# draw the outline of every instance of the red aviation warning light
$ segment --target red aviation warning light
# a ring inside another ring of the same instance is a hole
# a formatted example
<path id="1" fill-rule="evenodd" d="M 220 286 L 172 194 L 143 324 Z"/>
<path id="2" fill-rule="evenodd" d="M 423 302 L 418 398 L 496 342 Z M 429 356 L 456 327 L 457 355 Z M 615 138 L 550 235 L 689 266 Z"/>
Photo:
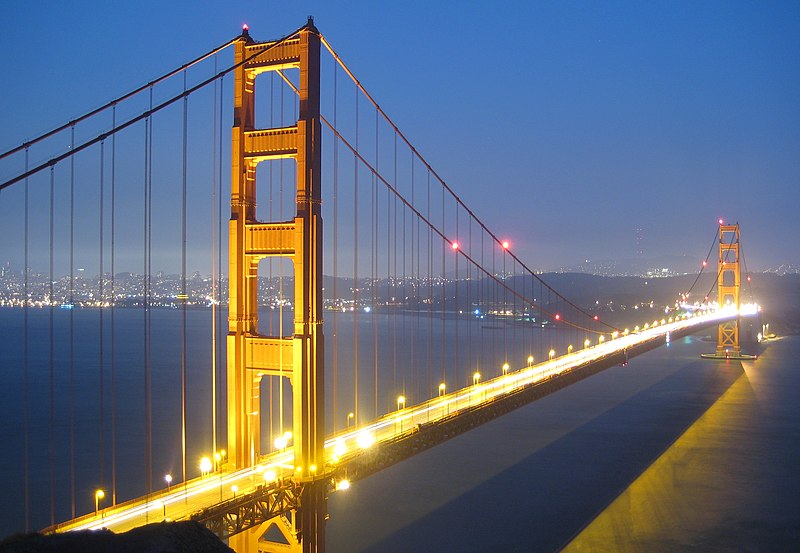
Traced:
<path id="1" fill-rule="evenodd" d="M 510 246 L 510 243 L 506 240 L 505 239 L 502 243 L 502 247 L 507 250 Z"/>
<path id="2" fill-rule="evenodd" d="M 561 317 L 560 314 L 556 314 L 555 316 L 555 320 L 560 320 Z"/>
<path id="3" fill-rule="evenodd" d="M 457 241 L 456 243 L 455 241 L 451 243 L 451 246 L 452 250 L 456 251 L 459 249 L 459 245 Z"/>
<path id="4" fill-rule="evenodd" d="M 249 25 L 246 23 L 242 25 L 242 30 L 245 31 L 249 31 Z"/>
<path id="5" fill-rule="evenodd" d="M 724 221 L 721 217 L 718 221 L 719 225 L 723 225 L 724 223 Z"/>

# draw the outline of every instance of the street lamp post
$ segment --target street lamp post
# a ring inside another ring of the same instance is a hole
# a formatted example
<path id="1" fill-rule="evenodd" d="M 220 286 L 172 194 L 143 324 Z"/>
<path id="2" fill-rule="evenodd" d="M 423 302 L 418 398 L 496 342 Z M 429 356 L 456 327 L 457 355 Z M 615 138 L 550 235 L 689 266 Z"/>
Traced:
<path id="1" fill-rule="evenodd" d="M 589 339 L 587 338 L 584 342 L 584 348 L 588 348 L 589 347 L 591 343 Z"/>
<path id="2" fill-rule="evenodd" d="M 552 360 L 554 358 L 555 354 L 555 350 L 553 349 L 552 348 L 549 352 L 549 360 Z"/>
<path id="3" fill-rule="evenodd" d="M 568 345 L 568 354 L 571 354 L 573 350 L 573 345 L 569 344 L 571 345 Z"/>
<path id="4" fill-rule="evenodd" d="M 99 511 L 99 507 L 100 501 L 101 500 L 105 497 L 105 492 L 101 489 L 97 489 L 94 494 L 95 498 L 95 516 L 97 516 Z"/>
<path id="5" fill-rule="evenodd" d="M 172 475 L 170 474 L 166 474 L 164 477 L 164 479 L 167 485 L 169 494 L 170 490 L 172 479 Z"/>
<path id="6" fill-rule="evenodd" d="M 400 429 L 400 433 L 402 433 L 403 427 L 403 422 L 399 412 L 405 408 L 406 399 L 404 395 L 397 396 L 397 402 L 398 418 Z"/>
<path id="7" fill-rule="evenodd" d="M 353 412 L 349 412 L 347 416 L 347 427 L 349 430 L 351 422 L 354 418 L 354 414 Z"/>
<path id="8" fill-rule="evenodd" d="M 527 359 L 529 369 L 531 367 L 534 361 L 534 359 L 533 355 L 529 355 Z"/>
<path id="9" fill-rule="evenodd" d="M 476 387 L 477 387 L 480 382 L 481 376 L 481 374 L 480 373 L 476 371 L 473 375 L 473 382 Z M 485 400 L 485 396 L 484 394 L 484 398 Z"/>

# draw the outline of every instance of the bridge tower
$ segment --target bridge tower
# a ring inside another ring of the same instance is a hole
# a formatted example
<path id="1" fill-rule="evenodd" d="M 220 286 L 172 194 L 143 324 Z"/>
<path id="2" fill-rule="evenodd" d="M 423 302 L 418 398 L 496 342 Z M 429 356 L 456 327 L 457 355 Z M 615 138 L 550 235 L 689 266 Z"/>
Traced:
<path id="1" fill-rule="evenodd" d="M 719 233 L 718 290 L 718 302 L 720 306 L 733 305 L 738 312 L 740 305 L 740 285 L 741 281 L 740 262 L 740 232 L 739 225 L 726 225 L 720 220 Z M 739 340 L 739 317 L 720 323 L 718 327 L 718 342 L 715 355 L 719 357 L 728 357 L 735 358 L 741 355 Z"/>
<path id="2" fill-rule="evenodd" d="M 233 536 L 230 545 L 239 553 L 282 551 L 324 552 L 326 507 L 326 482 L 315 474 L 324 467 L 324 431 L 322 294 L 321 142 L 320 106 L 320 36 L 311 19 L 296 35 L 283 41 L 256 43 L 245 28 L 235 47 L 234 120 L 232 132 L 232 181 L 229 235 L 229 315 L 227 343 L 227 371 L 228 463 L 237 469 L 254 465 L 260 454 L 260 381 L 265 376 L 289 377 L 293 392 L 293 445 L 296 471 L 292 478 L 299 484 L 301 508 L 286 519 L 267 521 L 256 529 Z M 292 336 L 264 336 L 258 329 L 258 265 L 262 258 L 281 256 L 291 261 L 294 267 L 294 331 Z M 282 128 L 255 129 L 255 80 L 262 72 L 299 69 L 299 115 L 296 125 Z M 256 213 L 256 167 L 259 163 L 288 158 L 295 159 L 297 168 L 296 217 L 287 221 L 267 222 L 259 220 Z M 277 540 L 269 541 L 265 534 L 273 535 L 281 533 Z"/>

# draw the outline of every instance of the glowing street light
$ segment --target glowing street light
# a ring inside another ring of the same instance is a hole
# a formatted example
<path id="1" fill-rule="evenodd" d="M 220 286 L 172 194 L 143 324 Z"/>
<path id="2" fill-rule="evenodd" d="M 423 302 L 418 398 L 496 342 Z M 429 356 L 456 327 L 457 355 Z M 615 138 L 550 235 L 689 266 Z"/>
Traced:
<path id="1" fill-rule="evenodd" d="M 264 478 L 265 482 L 270 482 L 275 481 L 277 476 L 275 471 L 271 469 L 264 471 Z"/>
<path id="2" fill-rule="evenodd" d="M 236 494 L 238 491 L 238 486 L 234 484 L 234 485 L 231 486 L 231 488 L 233 495 L 234 500 L 236 496 Z"/>
<path id="3" fill-rule="evenodd" d="M 603 343 L 605 339 L 604 335 L 600 335 L 598 339 L 598 343 L 602 344 Z"/>
<path id="4" fill-rule="evenodd" d="M 568 346 L 568 354 L 571 354 L 573 350 L 573 345 L 571 344 L 569 345 Z"/>
<path id="5" fill-rule="evenodd" d="M 354 418 L 354 414 L 353 412 L 349 412 L 347 416 L 347 428 L 349 429 L 351 422 Z"/>
<path id="6" fill-rule="evenodd" d="M 588 348 L 589 347 L 591 343 L 589 339 L 587 338 L 584 342 L 584 348 Z"/>
<path id="7" fill-rule="evenodd" d="M 533 355 L 529 355 L 527 359 L 529 369 L 531 367 L 534 361 L 534 359 Z"/>
<path id="8" fill-rule="evenodd" d="M 212 463 L 209 457 L 202 457 L 199 463 L 199 467 L 201 471 L 201 476 L 205 476 L 212 471 Z"/>
<path id="9" fill-rule="evenodd" d="M 446 389 L 446 385 L 443 381 L 442 383 L 440 383 L 438 387 L 439 395 L 441 397 L 445 395 Z"/>
<path id="10" fill-rule="evenodd" d="M 475 372 L 473 375 L 473 384 L 476 385 L 480 382 L 481 376 L 482 375 L 478 372 Z"/>
<path id="11" fill-rule="evenodd" d="M 166 474 L 164 477 L 164 479 L 166 483 L 168 488 L 168 493 L 170 490 L 170 489 L 172 481 L 173 478 L 171 474 Z"/>
<path id="12" fill-rule="evenodd" d="M 510 366 L 508 362 L 506 362 L 502 365 L 502 369 L 503 375 L 506 375 L 508 372 L 510 368 Z"/>
<path id="13" fill-rule="evenodd" d="M 397 408 L 398 412 L 405 408 L 406 399 L 404 395 L 397 396 Z M 403 428 L 403 422 L 402 418 L 398 413 L 398 418 L 400 431 L 402 434 Z"/>
<path id="14" fill-rule="evenodd" d="M 549 352 L 549 360 L 552 360 L 554 358 L 555 354 L 556 353 L 554 349 L 551 349 Z"/>
<path id="15" fill-rule="evenodd" d="M 349 480 L 345 479 L 343 479 L 337 482 L 335 487 L 337 491 L 344 491 L 350 488 L 351 485 Z"/>
<path id="16" fill-rule="evenodd" d="M 103 489 L 100 489 L 96 490 L 94 495 L 95 499 L 95 516 L 97 516 L 99 511 L 99 505 L 101 500 L 105 497 L 105 493 Z"/>

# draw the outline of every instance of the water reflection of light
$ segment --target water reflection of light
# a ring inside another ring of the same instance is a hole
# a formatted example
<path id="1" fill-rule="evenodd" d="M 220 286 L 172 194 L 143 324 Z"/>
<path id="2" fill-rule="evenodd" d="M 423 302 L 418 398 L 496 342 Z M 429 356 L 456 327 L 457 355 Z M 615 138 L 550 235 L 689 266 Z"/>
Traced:
<path id="1" fill-rule="evenodd" d="M 730 528 L 732 519 L 737 520 L 739 515 L 737 511 L 758 503 L 764 492 L 756 479 L 746 477 L 760 461 L 754 454 L 752 427 L 759 418 L 759 402 L 749 380 L 748 372 L 753 372 L 753 364 L 748 368 L 729 387 L 683 434 L 569 544 L 563 551 L 620 551 L 658 549 L 669 543 L 674 549 L 685 549 L 723 528 Z"/>

